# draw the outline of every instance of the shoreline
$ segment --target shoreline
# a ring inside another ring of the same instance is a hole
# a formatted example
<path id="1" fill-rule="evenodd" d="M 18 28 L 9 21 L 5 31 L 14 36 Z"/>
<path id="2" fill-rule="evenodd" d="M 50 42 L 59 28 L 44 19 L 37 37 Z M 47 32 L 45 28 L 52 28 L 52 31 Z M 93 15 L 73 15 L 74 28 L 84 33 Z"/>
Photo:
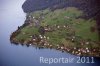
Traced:
<path id="1" fill-rule="evenodd" d="M 45 49 L 43 48 L 49 49 L 53 49 L 58 50 L 64 52 L 69 53 L 73 55 L 79 56 L 83 56 L 96 57 L 100 57 L 100 55 L 97 53 L 100 52 L 100 49 L 98 48 L 94 48 L 95 50 L 90 50 L 87 48 L 83 48 L 85 49 L 78 47 L 74 47 L 70 48 L 72 47 L 68 48 L 70 47 L 65 47 L 62 45 L 63 46 L 58 45 L 54 46 L 56 45 L 52 46 L 54 45 L 50 44 L 45 45 L 47 44 L 41 44 L 43 45 L 39 44 L 38 44 L 35 42 L 30 42 L 32 41 L 26 42 L 22 43 L 24 42 L 19 42 L 15 40 L 14 41 L 14 37 L 11 37 L 14 36 L 12 35 L 17 36 L 18 33 L 19 34 L 20 33 L 20 29 L 17 29 L 14 33 L 13 32 L 10 38 L 11 43 L 13 43 L 17 45 L 19 44 L 24 45 L 26 45 L 28 47 L 33 45 L 34 46 L 39 48 L 40 49 Z M 92 53 L 97 52 L 94 54 Z M 22 25 L 21 27 L 23 27 Z M 24 25 L 24 24 L 23 23 L 23 25 Z M 83 52 L 84 52 L 84 53 L 83 54 Z M 87 52 L 88 52 L 88 53 L 87 54 Z M 16 34 L 16 33 L 17 33 L 17 34 Z M 92 49 L 93 49 L 93 48 L 92 48 Z"/>
<path id="2" fill-rule="evenodd" d="M 69 25 L 62 25 L 64 24 L 60 25 L 60 24 L 58 25 L 51 23 L 51 25 L 47 25 L 43 26 L 45 24 L 41 24 L 43 25 L 41 26 L 39 21 L 43 21 L 41 20 L 44 19 L 44 15 L 43 14 L 40 18 L 40 14 L 38 15 L 37 15 L 38 13 L 35 13 L 36 17 L 37 16 L 39 17 L 37 18 L 36 18 L 30 15 L 27 15 L 25 22 L 22 26 L 18 26 L 18 29 L 14 32 L 11 34 L 10 39 L 11 43 L 17 44 L 21 44 L 29 46 L 32 45 L 34 45 L 40 48 L 47 48 L 59 50 L 63 52 L 67 52 L 74 55 L 83 56 L 87 56 L 100 57 L 100 47 L 92 47 L 91 43 L 92 44 L 96 44 L 94 45 L 99 46 L 99 42 L 88 40 L 84 40 L 83 38 L 79 38 L 81 37 L 75 35 L 75 30 L 74 32 L 72 26 L 74 25 L 70 26 L 69 27 L 70 23 L 69 21 Z M 29 33 L 26 33 L 20 30 L 27 28 L 28 29 L 32 29 L 30 28 L 35 27 L 31 30 L 35 29 L 33 30 L 36 32 L 30 35 Z M 21 33 L 23 36 L 28 35 L 28 39 L 26 38 L 27 39 L 22 39 L 20 40 L 16 39 L 16 35 L 17 36 Z M 81 11 L 80 13 L 77 9 L 74 8 L 70 8 L 69 9 L 70 12 L 70 9 L 73 10 L 74 10 L 78 11 L 76 15 L 76 13 L 75 11 L 76 16 L 78 13 L 80 16 Z M 64 17 L 68 20 L 71 19 L 75 20 L 73 18 L 65 16 L 67 17 Z M 47 10 L 46 9 L 47 16 L 49 13 L 53 13 L 55 12 L 50 12 Z M 59 30 L 61 34 L 62 32 L 61 36 L 59 36 L 59 32 L 58 33 L 57 35 L 57 30 L 58 32 Z M 59 40 L 62 38 L 63 40 L 61 44 Z M 65 32 L 65 31 L 69 31 L 69 33 L 66 33 Z M 54 33 L 55 31 L 55 35 L 51 33 Z M 68 42 L 67 44 L 66 46 L 66 42 Z M 58 12 L 61 10 L 56 11 Z M 67 34 L 67 37 L 65 37 L 66 35 Z M 57 38 L 53 38 L 52 37 L 55 37 Z M 48 34 L 49 32 L 50 34 L 50 35 Z M 62 33 L 65 33 L 65 36 L 64 34 Z M 62 36 L 62 34 L 63 35 L 63 39 Z M 79 19 L 81 18 L 76 18 Z M 52 39 L 51 41 L 51 37 L 52 38 Z M 51 43 L 54 42 L 56 43 Z M 42 12 L 38 12 L 40 13 Z M 74 13 L 73 11 L 72 13 Z M 73 31 L 70 31 L 71 30 Z M 46 34 L 48 35 L 45 35 Z M 58 35 L 58 38 L 57 36 Z M 54 40 L 55 39 L 57 40 Z"/>
<path id="3" fill-rule="evenodd" d="M 16 42 L 16 41 L 11 41 L 11 43 L 14 43 L 14 44 L 18 45 L 18 44 L 21 44 L 21 45 L 26 45 L 28 48 L 29 46 L 34 46 L 37 47 L 38 49 L 45 49 L 46 48 L 46 49 L 55 49 L 55 50 L 58 50 L 63 52 L 69 53 L 73 55 L 76 55 L 76 56 L 86 56 L 86 57 L 89 56 L 89 57 L 100 57 L 100 55 L 97 53 L 98 52 L 98 49 L 94 51 L 94 50 L 91 50 L 90 52 L 87 53 L 88 50 L 87 50 L 88 48 L 85 49 L 82 49 L 82 48 L 76 48 L 76 47 L 68 48 L 68 47 L 63 47 L 58 45 L 57 46 L 52 46 L 52 45 L 39 45 L 39 44 L 32 44 L 32 43 L 29 43 L 29 44 L 28 43 L 26 44 L 26 43 Z M 96 52 L 95 54 L 91 54 L 95 52 Z M 82 52 L 84 52 L 83 54 Z M 96 49 L 96 48 L 93 48 Z M 83 51 L 82 50 L 83 50 Z M 100 50 L 99 50 L 100 51 Z M 93 51 L 93 52 L 92 52 Z M 97 51 L 97 52 L 96 52 Z"/>

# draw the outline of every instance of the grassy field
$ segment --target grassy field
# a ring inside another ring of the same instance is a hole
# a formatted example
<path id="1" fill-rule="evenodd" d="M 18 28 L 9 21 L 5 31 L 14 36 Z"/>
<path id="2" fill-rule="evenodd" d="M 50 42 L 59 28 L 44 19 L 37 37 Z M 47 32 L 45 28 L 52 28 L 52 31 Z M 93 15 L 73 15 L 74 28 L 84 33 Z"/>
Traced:
<path id="1" fill-rule="evenodd" d="M 59 44 L 64 42 L 64 40 L 66 44 L 65 38 L 67 37 L 66 34 L 67 33 L 73 33 L 73 31 L 75 32 L 75 36 L 79 36 L 86 40 L 89 39 L 93 41 L 98 41 L 98 34 L 97 30 L 94 31 L 96 32 L 91 32 L 90 28 L 92 27 L 90 26 L 94 26 L 96 28 L 96 21 L 93 19 L 88 19 L 88 20 L 81 18 L 76 18 L 82 16 L 83 14 L 83 12 L 79 10 L 78 9 L 73 7 L 68 7 L 70 8 L 62 9 L 58 9 L 54 11 L 53 12 L 48 9 L 40 11 L 37 11 L 33 13 L 30 14 L 36 18 L 38 18 L 42 15 L 40 14 L 44 15 L 44 19 L 42 19 L 40 23 L 41 23 L 41 26 L 45 26 L 47 25 L 52 26 L 57 25 L 62 26 L 67 25 L 71 27 L 69 29 L 61 27 L 60 29 L 53 32 L 48 32 L 44 34 L 49 37 L 50 37 L 50 40 L 49 41 L 53 44 Z M 22 40 L 26 40 L 31 39 L 30 35 L 31 36 L 34 34 L 41 34 L 38 32 L 38 28 L 34 27 L 34 23 L 32 27 L 28 26 L 27 26 L 22 29 L 21 28 L 21 32 L 17 37 L 16 35 L 16 39 L 18 39 L 18 41 L 24 39 Z M 24 33 L 26 34 L 23 34 Z"/>
<path id="2" fill-rule="evenodd" d="M 26 27 L 20 29 L 20 33 L 16 36 L 15 36 L 14 40 L 15 38 L 17 42 L 21 42 L 26 43 L 25 42 L 27 43 L 32 40 L 32 36 L 35 35 L 40 35 L 41 33 L 39 31 L 39 27 L 36 27 L 34 23 L 35 23 L 37 19 L 38 20 L 40 24 L 38 25 L 44 27 L 49 26 L 47 27 L 51 29 L 49 30 L 53 30 L 49 32 L 44 32 L 46 33 L 42 36 L 45 36 L 49 38 L 44 41 L 46 41 L 50 44 L 54 46 L 61 45 L 61 46 L 64 45 L 66 47 L 72 48 L 76 47 L 83 48 L 88 48 L 92 49 L 95 48 L 99 48 L 100 44 L 97 42 L 99 42 L 98 31 L 96 25 L 96 20 L 94 18 L 88 19 L 80 18 L 85 14 L 80 10 L 79 9 L 72 7 L 68 7 L 70 8 L 56 9 L 55 11 L 51 11 L 48 9 L 43 10 L 30 13 L 26 14 L 29 16 L 32 16 L 30 18 L 31 23 L 27 26 L 24 26 Z"/>

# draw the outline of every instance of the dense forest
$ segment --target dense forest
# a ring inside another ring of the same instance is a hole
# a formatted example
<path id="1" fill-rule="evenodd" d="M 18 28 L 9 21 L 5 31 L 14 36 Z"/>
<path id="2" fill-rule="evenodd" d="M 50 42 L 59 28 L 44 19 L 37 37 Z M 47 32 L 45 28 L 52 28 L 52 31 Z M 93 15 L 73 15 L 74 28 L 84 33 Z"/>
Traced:
<path id="1" fill-rule="evenodd" d="M 24 6 L 22 6 L 25 12 L 31 12 L 44 9 L 49 8 L 53 10 L 55 9 L 67 7 L 76 7 L 84 11 L 87 15 L 88 16 L 92 17 L 96 15 L 100 10 L 100 6 L 99 3 L 100 5 L 100 0 L 26 0 L 26 2 L 22 5 Z"/>

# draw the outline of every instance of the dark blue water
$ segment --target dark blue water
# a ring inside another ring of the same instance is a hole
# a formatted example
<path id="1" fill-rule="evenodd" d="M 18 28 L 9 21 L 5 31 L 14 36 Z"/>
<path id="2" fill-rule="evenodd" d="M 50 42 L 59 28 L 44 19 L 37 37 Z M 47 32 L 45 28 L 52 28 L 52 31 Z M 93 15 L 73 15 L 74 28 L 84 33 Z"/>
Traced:
<path id="1" fill-rule="evenodd" d="M 99 66 L 100 60 L 100 58 L 94 58 L 94 62 L 96 62 L 91 64 L 83 63 L 84 64 L 80 63 L 81 64 L 76 63 L 77 59 L 77 56 L 72 55 L 68 53 L 63 53 L 60 51 L 59 51 L 52 49 L 39 49 L 35 47 L 31 46 L 30 47 L 19 45 L 15 45 L 10 43 L 9 38 L 12 32 L 14 32 L 17 28 L 17 27 L 22 25 L 24 22 L 25 18 L 25 14 L 22 9 L 21 7 L 25 0 L 0 0 L 0 66 L 70 66 L 68 65 L 75 66 Z M 74 62 L 72 63 L 58 63 L 48 64 L 48 63 L 46 64 L 40 63 L 40 57 L 51 58 L 60 58 L 64 57 L 65 58 L 70 58 L 68 57 L 74 58 Z"/>

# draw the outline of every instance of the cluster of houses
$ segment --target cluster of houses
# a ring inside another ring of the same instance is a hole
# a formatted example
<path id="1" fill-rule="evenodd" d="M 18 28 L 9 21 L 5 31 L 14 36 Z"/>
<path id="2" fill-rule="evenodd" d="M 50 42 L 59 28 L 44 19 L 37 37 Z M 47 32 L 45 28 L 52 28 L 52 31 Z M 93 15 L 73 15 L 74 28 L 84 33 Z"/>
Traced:
<path id="1" fill-rule="evenodd" d="M 73 34 L 72 35 L 71 34 L 69 36 L 67 36 L 67 40 L 70 40 L 70 41 L 75 43 L 75 42 L 80 44 L 80 47 L 78 48 L 77 47 L 72 47 L 71 49 L 70 47 L 67 47 L 63 45 L 56 45 L 56 47 L 53 48 L 55 48 L 62 51 L 66 51 L 76 55 L 87 55 L 88 54 L 88 55 L 92 55 L 95 56 L 96 55 L 96 56 L 100 56 L 100 49 L 94 48 L 91 47 L 91 49 L 87 47 L 86 48 L 81 47 L 85 45 L 90 45 L 91 44 L 91 42 L 93 43 L 92 41 L 89 41 L 89 40 L 84 40 L 81 37 L 78 36 L 75 36 L 75 34 Z M 49 40 L 49 37 L 47 37 L 43 35 L 40 35 L 38 36 L 40 40 L 39 44 L 44 47 L 48 46 L 48 47 L 53 47 L 53 45 L 49 44 L 49 42 L 47 40 Z M 44 29 L 47 32 L 55 31 L 55 30 L 52 30 L 52 28 L 50 28 L 50 26 L 48 25 L 44 27 Z M 56 30 L 59 29 L 63 27 L 63 28 L 69 28 L 69 26 L 63 25 L 63 26 L 60 26 L 60 25 L 55 25 L 56 26 Z M 33 42 L 37 40 L 34 38 L 35 36 L 33 36 Z M 95 44 L 95 43 L 94 44 Z"/>
<path id="2" fill-rule="evenodd" d="M 82 55 L 84 56 L 85 55 L 98 56 L 99 58 L 100 54 L 100 48 L 91 48 L 91 49 L 87 47 L 86 48 L 80 47 L 69 47 L 62 45 L 64 44 L 58 45 L 58 44 L 55 46 L 54 46 L 48 42 L 49 38 L 49 37 L 44 36 L 40 35 L 38 37 L 39 40 L 38 45 L 44 48 L 46 47 L 50 48 L 54 48 L 58 50 L 61 50 L 63 52 L 67 52 L 77 55 L 81 56 L 79 55 L 83 56 Z M 32 36 L 33 40 L 32 38 L 33 43 L 36 42 L 37 44 L 37 36 L 35 35 Z M 86 44 L 89 44 L 89 42 L 86 42 Z M 81 46 L 83 46 L 82 44 Z"/>
<path id="3" fill-rule="evenodd" d="M 39 27 L 40 27 L 40 32 L 43 32 L 41 33 L 40 33 L 40 35 L 35 34 L 29 37 L 33 38 L 31 39 L 29 45 L 36 44 L 42 47 L 57 48 L 55 49 L 60 50 L 64 52 L 65 50 L 65 52 L 69 52 L 76 55 L 87 55 L 100 56 L 100 48 L 92 48 L 91 46 L 91 49 L 87 47 L 83 48 L 82 46 L 87 45 L 89 45 L 94 42 L 91 41 L 82 39 L 80 36 L 75 36 L 75 30 L 70 27 L 72 26 L 66 25 L 59 25 L 55 24 L 51 26 L 50 25 L 42 26 L 40 25 L 40 21 L 36 18 L 32 16 L 28 16 L 25 22 L 27 22 L 24 24 L 28 24 L 27 23 L 31 25 L 32 24 L 34 23 L 34 26 Z M 77 48 L 78 47 L 67 47 L 62 44 L 60 45 L 56 44 L 58 45 L 54 46 L 51 44 L 50 44 L 48 40 L 51 38 L 49 37 L 48 37 L 43 34 L 42 33 L 47 32 L 52 32 L 58 30 L 60 29 L 63 30 L 61 29 L 69 30 L 69 32 L 66 31 L 66 40 L 69 40 L 74 43 L 77 43 L 81 46 Z M 14 37 L 17 32 L 13 32 L 15 33 L 12 34 L 11 41 L 13 37 L 14 39 L 13 35 Z M 19 26 L 17 31 L 21 30 L 20 29 L 20 28 Z M 68 18 L 67 16 L 66 18 Z"/>

